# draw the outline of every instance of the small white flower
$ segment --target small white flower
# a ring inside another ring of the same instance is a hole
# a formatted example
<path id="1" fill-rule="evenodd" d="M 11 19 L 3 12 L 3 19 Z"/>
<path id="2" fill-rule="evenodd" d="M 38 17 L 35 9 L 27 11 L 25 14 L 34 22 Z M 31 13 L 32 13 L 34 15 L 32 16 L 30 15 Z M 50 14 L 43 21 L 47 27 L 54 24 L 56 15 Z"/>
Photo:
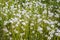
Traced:
<path id="1" fill-rule="evenodd" d="M 51 30 L 51 28 L 47 26 L 47 30 Z"/>
<path id="2" fill-rule="evenodd" d="M 36 7 L 39 6 L 37 2 L 36 5 L 35 3 Z"/>
<path id="3" fill-rule="evenodd" d="M 59 28 L 58 30 L 57 28 L 57 32 L 60 32 Z"/>
<path id="4" fill-rule="evenodd" d="M 37 20 L 38 23 L 42 21 L 41 17 L 40 19 Z"/>
<path id="5" fill-rule="evenodd" d="M 8 21 L 4 21 L 4 25 L 7 25 L 9 22 Z"/>
<path id="6" fill-rule="evenodd" d="M 18 18 L 14 17 L 16 18 L 12 18 L 12 22 L 17 22 L 18 20 Z"/>
<path id="7" fill-rule="evenodd" d="M 52 25 L 50 26 L 53 28 L 56 26 Z"/>
<path id="8" fill-rule="evenodd" d="M 56 14 L 55 17 L 59 18 L 59 14 Z"/>
<path id="9" fill-rule="evenodd" d="M 17 33 L 19 32 L 15 29 L 14 32 Z"/>
<path id="10" fill-rule="evenodd" d="M 51 37 L 49 35 L 48 40 L 51 40 Z"/>
<path id="11" fill-rule="evenodd" d="M 18 24 L 14 25 L 17 27 L 18 27 Z"/>
<path id="12" fill-rule="evenodd" d="M 48 35 L 45 35 L 45 37 L 48 37 Z"/>
<path id="13" fill-rule="evenodd" d="M 48 23 L 49 25 L 49 21 L 47 20 L 43 20 L 44 23 Z"/>
<path id="14" fill-rule="evenodd" d="M 53 37 L 53 34 L 50 34 L 50 37 Z"/>
<path id="15" fill-rule="evenodd" d="M 26 10 L 23 9 L 22 14 L 23 16 L 26 12 Z"/>
<path id="16" fill-rule="evenodd" d="M 17 17 L 21 18 L 21 14 L 16 14 L 16 16 L 19 16 Z"/>
<path id="17" fill-rule="evenodd" d="M 26 25 L 26 23 L 24 22 L 21 23 L 24 25 Z"/>
<path id="18" fill-rule="evenodd" d="M 38 32 L 43 33 L 42 30 L 44 30 L 40 27 L 38 27 L 37 31 L 40 31 Z"/>
<path id="19" fill-rule="evenodd" d="M 57 2 L 60 2 L 60 0 L 57 0 Z"/>
<path id="20" fill-rule="evenodd" d="M 60 23 L 56 24 L 59 26 L 60 26 Z"/>
<path id="21" fill-rule="evenodd" d="M 43 12 L 43 14 L 47 13 L 47 12 L 46 8 Z"/>
<path id="22" fill-rule="evenodd" d="M 19 8 L 18 12 L 21 13 L 21 10 Z"/>
<path id="23" fill-rule="evenodd" d="M 46 4 L 42 4 L 42 7 L 46 8 Z"/>
<path id="24" fill-rule="evenodd" d="M 14 5 L 10 6 L 11 8 L 11 10 L 14 10 Z"/>
<path id="25" fill-rule="evenodd" d="M 6 2 L 7 7 L 8 6 L 8 2 Z"/>
<path id="26" fill-rule="evenodd" d="M 40 18 L 41 15 L 39 14 L 35 16 L 39 17 L 37 18 Z"/>
<path id="27" fill-rule="evenodd" d="M 52 30 L 48 33 L 50 34 L 54 34 L 55 32 L 55 30 Z"/>
<path id="28" fill-rule="evenodd" d="M 18 8 L 20 8 L 20 5 L 18 5 Z"/>
<path id="29" fill-rule="evenodd" d="M 25 33 L 20 33 L 20 37 L 21 36 L 25 35 Z"/>
<path id="30" fill-rule="evenodd" d="M 53 25 L 55 23 L 52 21 L 50 21 L 50 24 Z"/>
<path id="31" fill-rule="evenodd" d="M 35 33 L 35 31 L 32 31 L 32 33 Z"/>
<path id="32" fill-rule="evenodd" d="M 58 21 L 54 21 L 54 23 L 58 23 Z"/>
<path id="33" fill-rule="evenodd" d="M 12 34 L 10 31 L 9 34 Z"/>
<path id="34" fill-rule="evenodd" d="M 49 13 L 48 16 L 51 17 L 55 14 L 50 12 L 50 11 L 47 12 Z"/>
<path id="35" fill-rule="evenodd" d="M 8 30 L 5 26 L 5 28 L 3 28 L 3 31 L 8 32 Z"/>
<path id="36" fill-rule="evenodd" d="M 10 37 L 10 40 L 12 40 L 12 37 Z"/>
<path id="37" fill-rule="evenodd" d="M 34 26 L 34 23 L 29 24 L 32 26 Z"/>
<path id="38" fill-rule="evenodd" d="M 39 31 L 43 30 L 39 25 L 38 30 Z"/>
<path id="39" fill-rule="evenodd" d="M 56 36 L 60 36 L 60 33 L 55 33 Z"/>

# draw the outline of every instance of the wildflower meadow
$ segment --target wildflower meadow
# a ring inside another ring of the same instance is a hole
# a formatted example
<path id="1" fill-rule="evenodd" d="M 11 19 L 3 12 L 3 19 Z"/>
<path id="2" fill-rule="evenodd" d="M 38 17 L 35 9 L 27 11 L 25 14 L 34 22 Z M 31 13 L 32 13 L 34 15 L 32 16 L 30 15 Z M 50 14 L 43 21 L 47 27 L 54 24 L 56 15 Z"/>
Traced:
<path id="1" fill-rule="evenodd" d="M 0 40 L 60 40 L 60 0 L 0 0 Z"/>

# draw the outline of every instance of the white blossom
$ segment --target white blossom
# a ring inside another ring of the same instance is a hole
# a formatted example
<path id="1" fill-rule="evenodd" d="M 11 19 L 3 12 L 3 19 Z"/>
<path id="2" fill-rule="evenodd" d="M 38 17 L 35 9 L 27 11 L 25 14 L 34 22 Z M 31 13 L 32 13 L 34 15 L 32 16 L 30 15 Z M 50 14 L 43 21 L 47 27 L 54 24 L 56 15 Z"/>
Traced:
<path id="1" fill-rule="evenodd" d="M 47 30 L 51 30 L 51 28 L 47 26 Z"/>
<path id="2" fill-rule="evenodd" d="M 37 30 L 38 31 L 41 33 L 43 33 L 42 30 L 44 29 L 39 26 Z"/>
<path id="3" fill-rule="evenodd" d="M 15 29 L 14 32 L 17 33 L 19 32 Z"/>
<path id="4" fill-rule="evenodd" d="M 21 23 L 24 25 L 26 25 L 26 23 L 24 22 Z"/>
<path id="5" fill-rule="evenodd" d="M 5 28 L 3 28 L 3 31 L 8 32 L 8 30 L 5 26 Z"/>
<path id="6" fill-rule="evenodd" d="M 60 36 L 60 33 L 55 33 L 56 36 Z"/>
<path id="7" fill-rule="evenodd" d="M 32 33 L 35 33 L 35 31 L 32 31 Z"/>
<path id="8" fill-rule="evenodd" d="M 47 12 L 46 8 L 43 12 L 43 14 L 46 14 Z"/>
<path id="9" fill-rule="evenodd" d="M 60 26 L 60 23 L 56 24 L 59 26 Z"/>

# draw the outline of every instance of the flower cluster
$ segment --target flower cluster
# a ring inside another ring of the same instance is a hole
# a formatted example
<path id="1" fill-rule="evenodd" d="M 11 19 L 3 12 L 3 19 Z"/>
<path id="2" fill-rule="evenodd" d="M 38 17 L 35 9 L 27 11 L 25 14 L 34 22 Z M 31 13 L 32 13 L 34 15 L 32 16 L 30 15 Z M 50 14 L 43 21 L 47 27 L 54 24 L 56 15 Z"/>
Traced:
<path id="1" fill-rule="evenodd" d="M 50 5 L 47 3 L 45 3 L 45 0 L 33 1 L 35 0 L 31 1 L 27 0 L 26 1 L 22 0 L 21 2 L 18 0 L 12 1 L 14 0 L 10 0 L 6 2 L 5 1 L 2 3 L 0 3 L 1 7 L 0 5 L 0 25 L 3 32 L 3 34 L 1 38 L 1 40 L 34 40 L 32 39 L 37 40 L 41 40 L 39 39 L 44 40 L 44 39 L 49 40 L 55 40 L 55 37 L 59 39 L 58 37 L 60 37 L 60 9 L 59 11 L 60 7 L 56 8 L 58 7 L 53 5 L 55 4 L 51 4 Z M 60 1 L 59 0 L 56 1 L 57 3 L 58 5 Z M 51 1 L 49 2 L 54 2 L 55 3 L 55 1 L 49 0 Z M 55 6 L 55 10 L 54 8 Z"/>

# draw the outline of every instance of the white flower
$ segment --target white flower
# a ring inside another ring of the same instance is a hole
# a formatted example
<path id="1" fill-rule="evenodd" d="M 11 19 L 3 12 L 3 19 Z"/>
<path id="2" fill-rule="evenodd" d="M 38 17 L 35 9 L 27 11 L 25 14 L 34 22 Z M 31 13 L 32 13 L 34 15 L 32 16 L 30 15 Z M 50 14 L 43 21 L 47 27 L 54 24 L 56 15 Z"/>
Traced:
<path id="1" fill-rule="evenodd" d="M 45 37 L 48 37 L 48 35 L 45 35 Z"/>
<path id="2" fill-rule="evenodd" d="M 22 14 L 23 16 L 26 12 L 26 10 L 23 9 Z"/>
<path id="3" fill-rule="evenodd" d="M 46 8 L 46 4 L 42 4 L 42 7 Z"/>
<path id="4" fill-rule="evenodd" d="M 51 30 L 51 28 L 47 26 L 47 30 Z"/>
<path id="5" fill-rule="evenodd" d="M 59 14 L 56 14 L 55 17 L 59 18 Z"/>
<path id="6" fill-rule="evenodd" d="M 60 2 L 60 0 L 57 0 L 57 2 Z"/>
<path id="7" fill-rule="evenodd" d="M 16 16 L 19 16 L 17 17 L 21 18 L 21 14 L 16 14 Z"/>
<path id="8" fill-rule="evenodd" d="M 55 23 L 52 21 L 51 20 L 49 24 L 53 25 Z"/>
<path id="9" fill-rule="evenodd" d="M 5 28 L 3 28 L 3 31 L 8 32 L 8 30 L 5 26 Z"/>
<path id="10" fill-rule="evenodd" d="M 48 33 L 50 34 L 54 34 L 55 32 L 55 30 L 52 30 Z"/>
<path id="11" fill-rule="evenodd" d="M 34 23 L 29 24 L 32 26 L 34 26 Z"/>
<path id="12" fill-rule="evenodd" d="M 10 31 L 9 34 L 12 34 Z"/>
<path id="13" fill-rule="evenodd" d="M 47 13 L 47 12 L 46 8 L 43 12 L 43 14 Z"/>
<path id="14" fill-rule="evenodd" d="M 58 30 L 57 28 L 57 32 L 60 32 L 59 28 Z"/>
<path id="15" fill-rule="evenodd" d="M 56 24 L 59 26 L 60 26 L 60 23 Z"/>
<path id="16" fill-rule="evenodd" d="M 56 26 L 52 25 L 50 26 L 53 28 Z"/>
<path id="17" fill-rule="evenodd" d="M 12 40 L 12 37 L 10 37 L 10 40 Z"/>
<path id="18" fill-rule="evenodd" d="M 27 14 L 24 15 L 28 18 L 29 18 L 31 17 Z"/>
<path id="19" fill-rule="evenodd" d="M 41 33 L 44 33 L 42 31 L 43 29 L 39 26 L 37 30 L 38 31 Z"/>
<path id="20" fill-rule="evenodd" d="M 26 23 L 24 22 L 21 23 L 24 25 L 26 25 Z"/>
<path id="21" fill-rule="evenodd" d="M 18 24 L 14 25 L 17 27 L 18 27 Z"/>
<path id="22" fill-rule="evenodd" d="M 4 25 L 7 25 L 9 22 L 8 21 L 4 21 Z"/>
<path id="23" fill-rule="evenodd" d="M 54 23 L 58 23 L 59 22 L 55 20 Z"/>
<path id="24" fill-rule="evenodd" d="M 58 9 L 57 10 L 60 14 L 60 10 Z"/>
<path id="25" fill-rule="evenodd" d="M 48 16 L 51 17 L 55 14 L 50 12 L 50 11 L 47 12 L 49 13 Z"/>
<path id="26" fill-rule="evenodd" d="M 37 21 L 38 23 L 42 21 L 41 17 L 40 19 L 37 19 Z"/>
<path id="27" fill-rule="evenodd" d="M 19 32 L 15 29 L 14 32 L 17 33 Z"/>
<path id="28" fill-rule="evenodd" d="M 19 19 L 15 17 L 14 19 L 13 17 L 11 21 L 13 22 L 17 22 L 18 20 Z"/>
<path id="29" fill-rule="evenodd" d="M 20 37 L 21 36 L 25 35 L 25 33 L 20 33 Z"/>
<path id="30" fill-rule="evenodd" d="M 60 36 L 60 33 L 55 33 L 56 36 Z"/>
<path id="31" fill-rule="evenodd" d="M 32 33 L 35 33 L 35 31 L 32 31 Z"/>
<path id="32" fill-rule="evenodd" d="M 15 23 L 11 20 L 9 20 L 10 23 Z"/>
<path id="33" fill-rule="evenodd" d="M 50 34 L 50 37 L 53 37 L 53 34 Z"/>
<path id="34" fill-rule="evenodd" d="M 25 6 L 26 5 L 29 5 L 30 3 L 31 2 L 26 2 Z"/>
<path id="35" fill-rule="evenodd" d="M 39 6 L 37 2 L 36 5 L 35 3 L 36 7 Z"/>
<path id="36" fill-rule="evenodd" d="M 8 2 L 6 2 L 7 7 L 8 6 Z"/>
<path id="37" fill-rule="evenodd" d="M 39 25 L 38 30 L 39 31 L 43 30 Z"/>
<path id="38" fill-rule="evenodd" d="M 48 40 L 51 40 L 51 37 L 49 35 Z"/>
<path id="39" fill-rule="evenodd" d="M 48 23 L 49 25 L 49 21 L 47 20 L 43 20 L 44 23 Z"/>
<path id="40" fill-rule="evenodd" d="M 19 8 L 18 12 L 21 13 L 21 10 Z"/>
<path id="41" fill-rule="evenodd" d="M 20 8 L 20 5 L 18 5 L 18 8 Z"/>
<path id="42" fill-rule="evenodd" d="M 10 6 L 11 8 L 11 10 L 14 10 L 14 5 Z"/>
<path id="43" fill-rule="evenodd" d="M 39 17 L 37 18 L 40 18 L 41 15 L 39 14 L 35 16 Z"/>

